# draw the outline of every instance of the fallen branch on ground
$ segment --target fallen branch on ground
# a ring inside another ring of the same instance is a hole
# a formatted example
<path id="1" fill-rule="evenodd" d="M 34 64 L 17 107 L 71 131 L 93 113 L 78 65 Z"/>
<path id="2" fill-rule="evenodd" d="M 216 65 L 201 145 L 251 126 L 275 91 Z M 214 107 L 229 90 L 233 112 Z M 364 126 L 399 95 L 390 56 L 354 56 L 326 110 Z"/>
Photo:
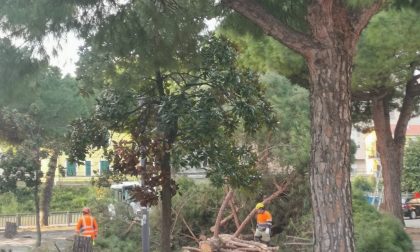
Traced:
<path id="1" fill-rule="evenodd" d="M 279 247 L 270 247 L 263 243 L 258 242 L 254 241 L 249 241 L 240 239 L 228 234 L 219 234 L 218 238 L 214 237 L 208 239 L 208 240 L 200 242 L 199 249 L 195 248 L 187 247 L 183 247 L 183 251 L 187 251 L 196 252 L 198 251 L 203 252 L 226 251 L 236 251 L 241 252 L 239 251 L 258 252 L 267 252 L 278 251 Z"/>

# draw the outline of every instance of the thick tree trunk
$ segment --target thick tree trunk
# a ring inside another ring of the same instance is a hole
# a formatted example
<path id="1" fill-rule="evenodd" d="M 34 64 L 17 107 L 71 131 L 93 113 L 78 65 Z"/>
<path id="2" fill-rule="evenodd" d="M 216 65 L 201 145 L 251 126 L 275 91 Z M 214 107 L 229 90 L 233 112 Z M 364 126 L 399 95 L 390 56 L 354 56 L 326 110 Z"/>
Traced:
<path id="1" fill-rule="evenodd" d="M 392 135 L 392 132 L 390 124 L 390 118 L 388 106 L 388 101 L 384 98 L 379 99 L 374 99 L 372 103 L 372 111 L 375 131 L 377 138 L 376 145 L 379 153 L 382 170 L 382 174 L 384 186 L 384 201 L 382 207 L 383 210 L 399 219 L 404 223 L 401 207 L 401 174 L 403 163 L 403 159 L 405 138 L 404 136 L 401 141 L 395 141 Z M 404 131 L 404 135 L 405 137 L 405 129 Z"/>
<path id="2" fill-rule="evenodd" d="M 41 205 L 41 217 L 42 225 L 46 226 L 50 225 L 48 223 L 49 209 L 53 190 L 55 175 L 57 166 L 58 152 L 54 149 L 50 159 L 48 167 L 48 171 L 46 175 L 45 187 L 43 193 Z"/>
<path id="3" fill-rule="evenodd" d="M 401 173 L 403 153 L 403 147 L 399 146 L 391 145 L 385 145 L 382 141 L 378 141 L 377 144 L 378 151 L 380 154 L 380 159 L 382 168 L 382 172 L 384 191 L 384 195 L 382 207 L 383 210 L 401 220 L 404 225 L 404 221 L 401 206 Z M 382 138 L 378 133 L 377 138 Z M 398 201 L 398 204 L 394 203 Z"/>
<path id="4" fill-rule="evenodd" d="M 313 210 L 314 215 L 315 241 L 314 251 L 321 252 L 354 251 L 350 174 L 350 141 L 351 125 L 350 104 L 351 94 L 350 87 L 351 65 L 352 60 L 347 51 L 340 51 L 337 47 L 318 51 L 313 58 L 308 58 L 308 65 L 312 84 L 310 97 L 311 111 L 311 133 L 312 139 L 310 169 L 310 176 Z"/>

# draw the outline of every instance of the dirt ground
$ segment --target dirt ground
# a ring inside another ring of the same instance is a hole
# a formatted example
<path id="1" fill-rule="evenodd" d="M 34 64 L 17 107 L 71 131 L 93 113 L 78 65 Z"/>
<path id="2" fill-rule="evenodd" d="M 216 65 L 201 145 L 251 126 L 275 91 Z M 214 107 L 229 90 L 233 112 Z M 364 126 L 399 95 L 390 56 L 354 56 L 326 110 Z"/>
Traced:
<path id="1" fill-rule="evenodd" d="M 35 230 L 31 229 L 19 229 L 17 235 L 12 239 L 8 239 L 4 237 L 4 232 L 0 232 L 0 251 L 3 250 L 6 252 L 64 252 L 71 251 L 71 249 L 73 242 L 74 231 L 73 227 L 56 227 L 52 228 L 43 228 L 42 233 L 42 243 L 41 248 L 35 249 L 36 238 L 36 234 Z M 420 242 L 420 228 L 407 227 L 405 229 L 407 233 L 411 238 L 416 246 L 416 249 L 413 251 L 420 251 L 417 247 Z"/>
<path id="2" fill-rule="evenodd" d="M 35 250 L 36 236 L 36 232 L 31 229 L 19 229 L 17 235 L 13 239 L 9 239 L 4 237 L 4 232 L 0 232 L 0 251 L 3 250 L 7 252 L 30 252 L 34 251 L 43 252 L 62 252 L 69 251 L 72 245 L 72 241 L 74 234 L 74 227 L 56 227 L 52 228 L 43 228 L 42 232 L 42 236 L 41 247 Z"/>

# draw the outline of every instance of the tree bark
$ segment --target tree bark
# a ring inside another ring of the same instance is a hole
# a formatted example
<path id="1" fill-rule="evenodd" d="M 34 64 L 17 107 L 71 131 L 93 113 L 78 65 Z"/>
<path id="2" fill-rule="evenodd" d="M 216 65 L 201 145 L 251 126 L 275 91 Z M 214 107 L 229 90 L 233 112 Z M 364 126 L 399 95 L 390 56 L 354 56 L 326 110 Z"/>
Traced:
<path id="1" fill-rule="evenodd" d="M 41 205 L 41 219 L 42 225 L 47 226 L 49 225 L 48 220 L 50 204 L 53 190 L 55 175 L 57 167 L 58 152 L 54 149 L 51 156 L 48 167 L 48 171 L 46 175 L 45 187 L 43 193 Z"/>
<path id="2" fill-rule="evenodd" d="M 334 48 L 318 51 L 313 59 L 308 60 L 312 86 L 310 98 L 311 110 L 311 141 L 310 180 L 314 219 L 315 237 L 315 251 L 323 252 L 328 251 L 354 251 L 354 245 L 350 177 L 350 135 L 351 131 L 350 96 L 351 58 L 347 52 Z"/>

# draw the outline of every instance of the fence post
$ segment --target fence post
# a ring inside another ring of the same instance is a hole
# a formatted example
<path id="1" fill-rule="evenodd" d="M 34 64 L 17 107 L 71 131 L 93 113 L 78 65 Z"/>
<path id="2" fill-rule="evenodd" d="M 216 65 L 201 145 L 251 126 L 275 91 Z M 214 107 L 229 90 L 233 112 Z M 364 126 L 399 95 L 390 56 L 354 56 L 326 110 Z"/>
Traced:
<path id="1" fill-rule="evenodd" d="M 16 214 L 16 225 L 17 227 L 21 226 L 21 215 L 20 214 Z"/>
<path id="2" fill-rule="evenodd" d="M 70 226 L 71 226 L 72 220 L 72 216 L 70 212 L 68 211 L 66 212 L 67 216 L 67 225 Z"/>
<path id="3" fill-rule="evenodd" d="M 17 227 L 16 223 L 8 222 L 6 222 L 6 224 L 4 236 L 5 237 L 10 239 L 14 237 L 17 233 Z"/>

